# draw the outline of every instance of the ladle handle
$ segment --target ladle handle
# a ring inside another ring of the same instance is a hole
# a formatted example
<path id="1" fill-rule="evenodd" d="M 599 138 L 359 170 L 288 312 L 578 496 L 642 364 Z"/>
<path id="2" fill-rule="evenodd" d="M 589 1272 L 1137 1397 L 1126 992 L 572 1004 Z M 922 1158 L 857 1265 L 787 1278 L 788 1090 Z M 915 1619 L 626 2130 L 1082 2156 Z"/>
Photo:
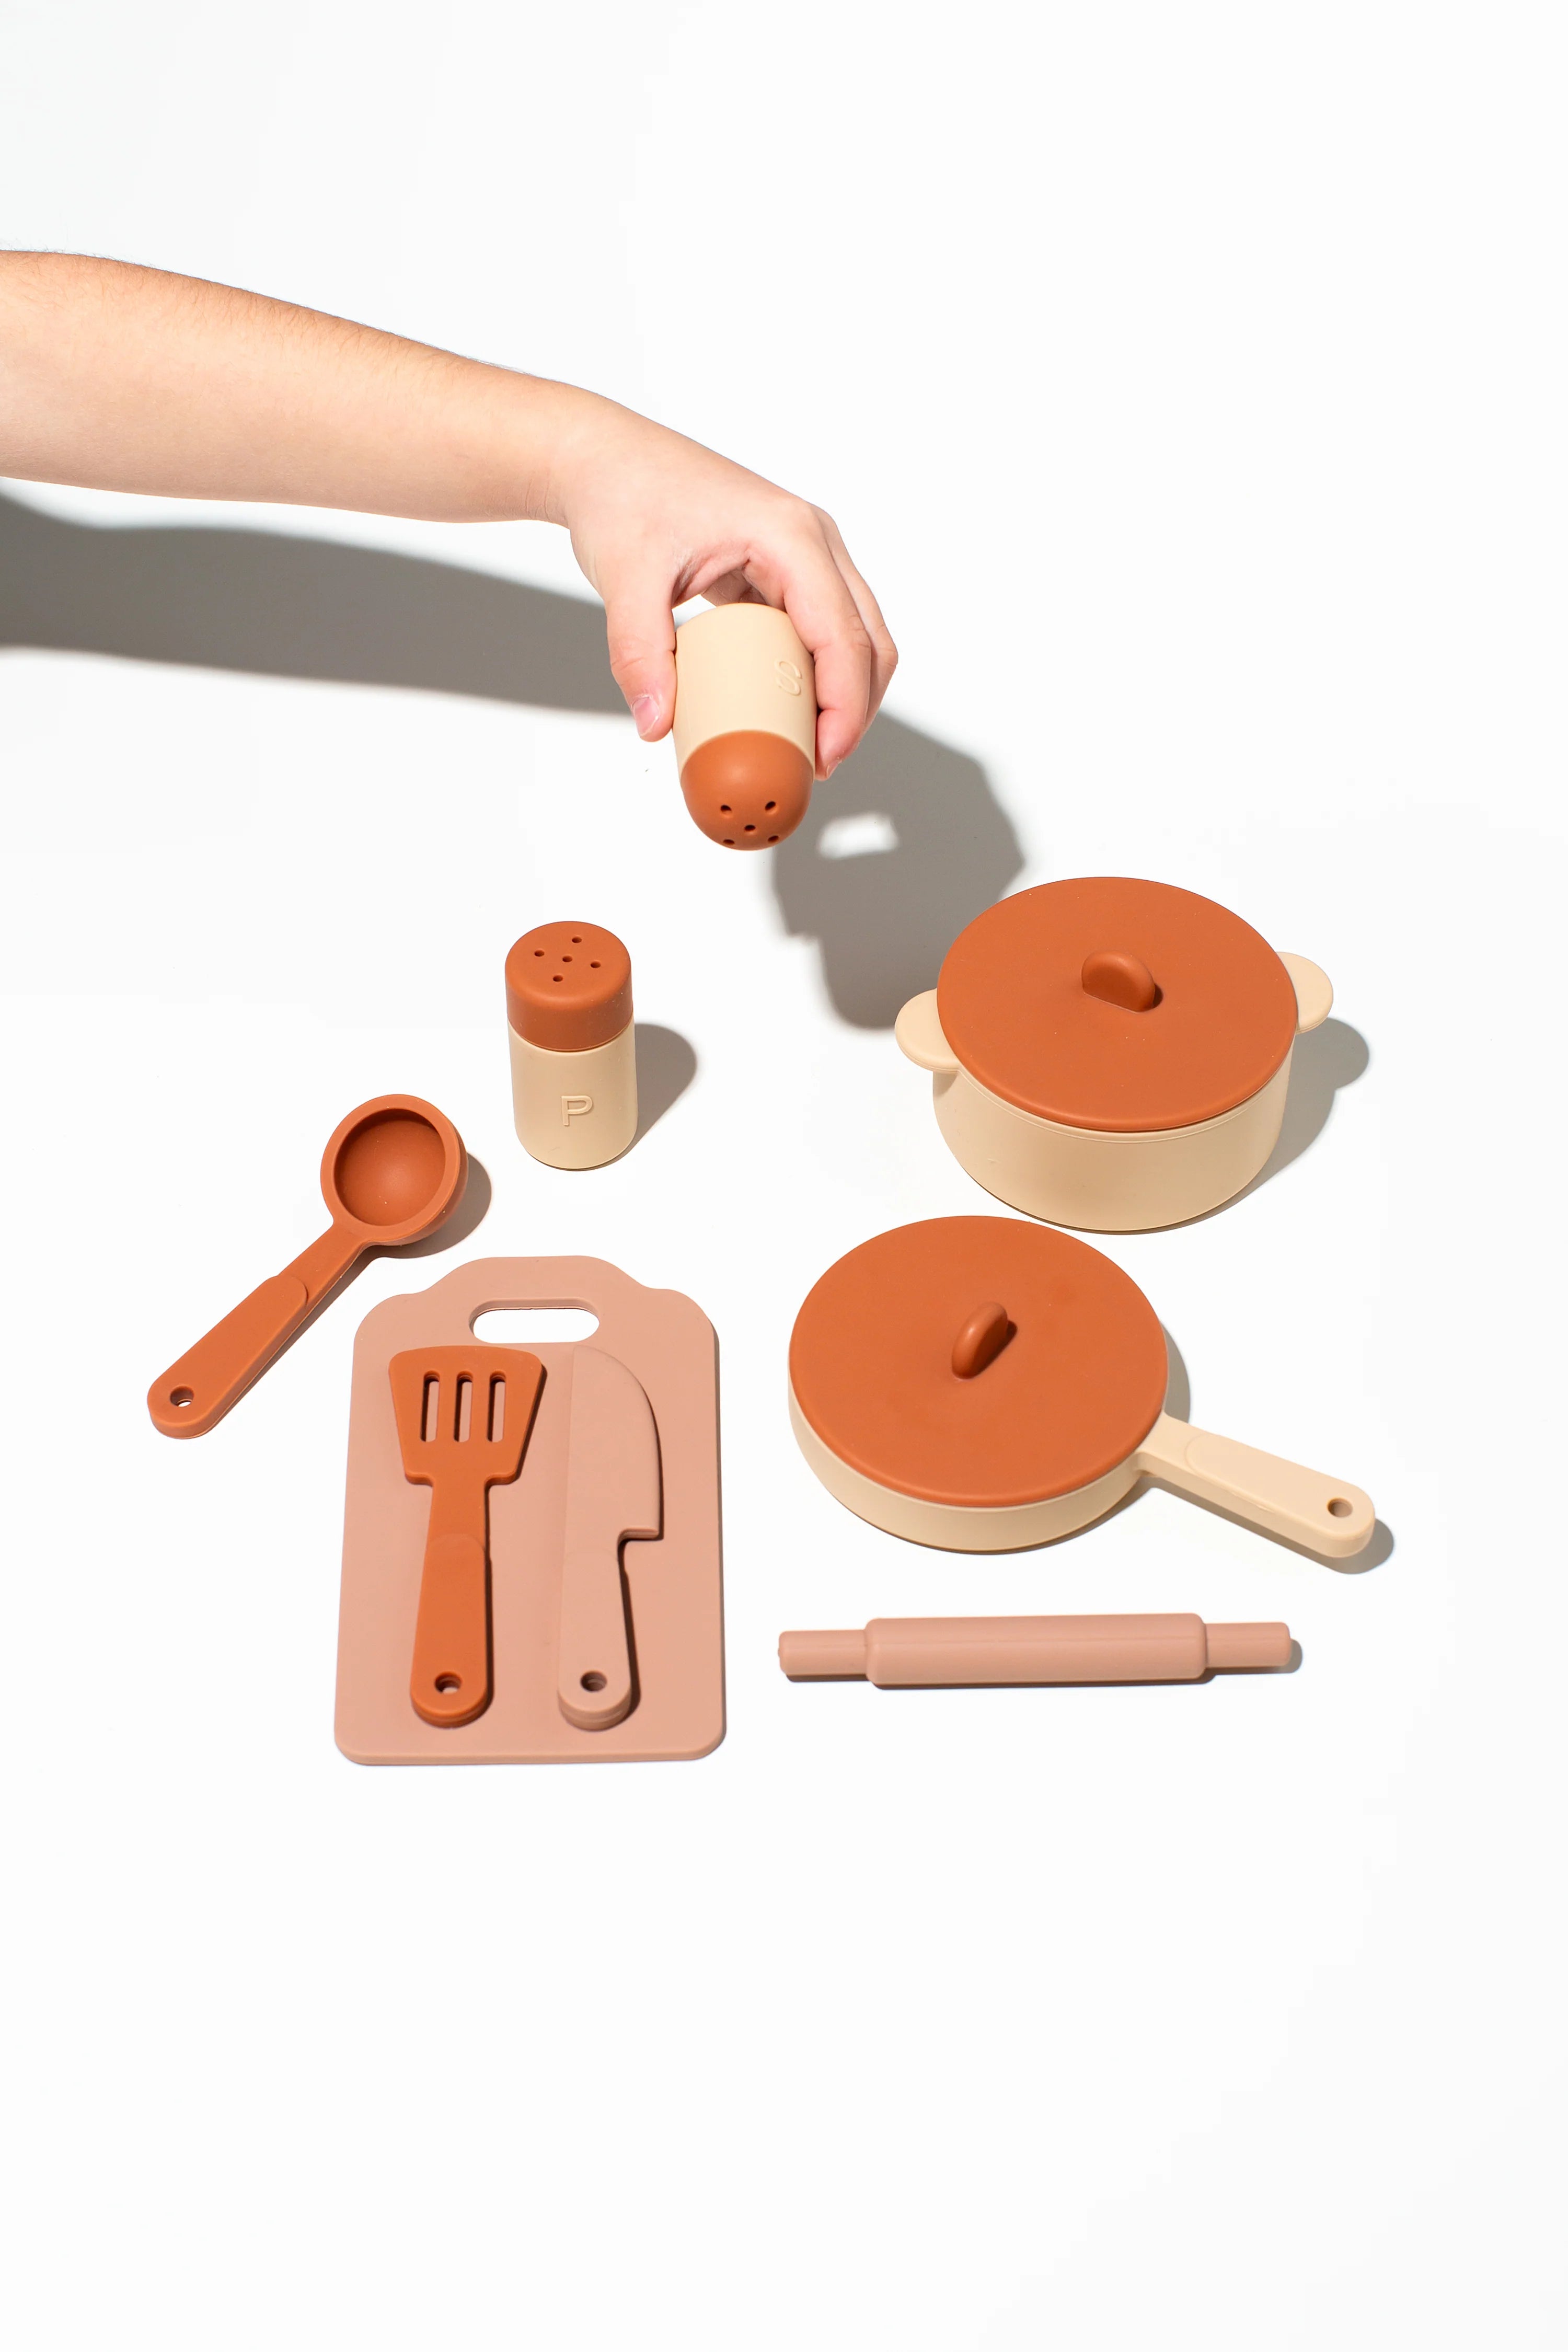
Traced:
<path id="1" fill-rule="evenodd" d="M 1376 1519 L 1371 1498 L 1359 1488 L 1232 1440 L 1198 1430 L 1163 1412 L 1138 1451 L 1139 1469 L 1186 1496 L 1227 1512 L 1249 1525 L 1328 1558 L 1343 1559 L 1360 1552 L 1370 1539 Z"/>
<path id="2" fill-rule="evenodd" d="M 194 1437 L 206 1433 L 221 1420 L 293 1336 L 310 1314 L 360 1255 L 363 1244 L 334 1225 L 281 1273 L 265 1281 L 152 1384 L 147 1400 L 151 1419 L 161 1433 L 174 1437 Z"/>

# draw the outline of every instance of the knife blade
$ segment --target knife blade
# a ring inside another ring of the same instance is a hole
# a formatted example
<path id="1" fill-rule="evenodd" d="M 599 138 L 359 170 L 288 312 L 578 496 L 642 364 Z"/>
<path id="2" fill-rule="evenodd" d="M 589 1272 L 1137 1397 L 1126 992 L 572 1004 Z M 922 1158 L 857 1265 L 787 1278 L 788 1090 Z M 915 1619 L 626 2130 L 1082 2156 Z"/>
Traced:
<path id="1" fill-rule="evenodd" d="M 586 1731 L 606 1729 L 625 1718 L 633 1703 L 632 1654 L 620 1548 L 627 1538 L 652 1539 L 661 1534 L 662 1493 L 658 1433 L 653 1413 L 641 1384 L 619 1360 L 584 1343 L 576 1349 L 573 1366 L 558 1661 L 558 1702 L 565 1720 Z"/>

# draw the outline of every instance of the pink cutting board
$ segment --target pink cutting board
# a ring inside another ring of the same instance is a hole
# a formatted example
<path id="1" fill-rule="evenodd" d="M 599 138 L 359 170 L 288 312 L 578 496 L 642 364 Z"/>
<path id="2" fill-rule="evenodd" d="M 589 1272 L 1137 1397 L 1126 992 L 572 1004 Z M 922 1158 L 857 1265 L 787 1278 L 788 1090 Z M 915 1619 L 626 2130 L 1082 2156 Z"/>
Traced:
<path id="1" fill-rule="evenodd" d="M 359 1326 L 353 1358 L 340 1622 L 335 1738 L 345 1757 L 363 1764 L 514 1763 L 692 1759 L 710 1752 L 724 1736 L 724 1714 L 716 1337 L 703 1312 L 683 1294 L 646 1288 L 604 1260 L 562 1257 L 473 1261 L 422 1292 L 384 1300 Z M 521 1341 L 545 1364 L 545 1381 L 521 1477 L 489 1493 L 494 1696 L 484 1715 L 457 1729 L 428 1726 L 414 1712 L 408 1687 L 430 1492 L 404 1477 L 387 1368 L 394 1354 L 419 1344 L 468 1341 L 476 1317 L 492 1307 L 585 1307 L 600 1319 L 591 1345 L 619 1359 L 644 1386 L 657 1423 L 662 1481 L 662 1537 L 623 1548 L 637 1697 L 628 1717 L 605 1731 L 582 1731 L 559 1710 L 555 1680 L 573 1345 Z"/>

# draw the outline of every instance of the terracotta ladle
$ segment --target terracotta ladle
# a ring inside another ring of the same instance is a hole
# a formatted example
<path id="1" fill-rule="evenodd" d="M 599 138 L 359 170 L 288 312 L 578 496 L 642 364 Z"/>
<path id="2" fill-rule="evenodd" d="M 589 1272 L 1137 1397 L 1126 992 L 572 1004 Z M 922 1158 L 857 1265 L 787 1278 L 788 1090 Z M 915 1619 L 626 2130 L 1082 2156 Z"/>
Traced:
<path id="1" fill-rule="evenodd" d="M 343 1119 L 327 1143 L 321 1168 L 321 1192 L 331 1218 L 331 1227 L 285 1270 L 266 1281 L 153 1383 L 146 1401 L 153 1424 L 167 1436 L 190 1437 L 206 1433 L 219 1422 L 366 1252 L 421 1240 L 447 1221 L 463 1195 L 468 1173 L 467 1153 L 458 1132 L 438 1109 L 416 1097 L 384 1095 L 360 1106 Z"/>

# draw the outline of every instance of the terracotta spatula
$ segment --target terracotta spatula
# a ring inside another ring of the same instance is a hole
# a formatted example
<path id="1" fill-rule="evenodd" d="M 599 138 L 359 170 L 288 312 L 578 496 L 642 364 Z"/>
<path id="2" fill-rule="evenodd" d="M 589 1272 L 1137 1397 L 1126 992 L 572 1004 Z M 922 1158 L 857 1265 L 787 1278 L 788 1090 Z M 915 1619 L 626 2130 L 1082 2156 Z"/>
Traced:
<path id="1" fill-rule="evenodd" d="M 531 1353 L 474 1342 L 407 1350 L 392 1358 L 389 1371 L 405 1478 L 432 1487 L 410 1685 L 411 1704 L 425 1722 L 453 1728 L 476 1719 L 492 1696 L 488 1534 L 488 1489 L 519 1476 L 544 1376 L 542 1361 Z"/>

